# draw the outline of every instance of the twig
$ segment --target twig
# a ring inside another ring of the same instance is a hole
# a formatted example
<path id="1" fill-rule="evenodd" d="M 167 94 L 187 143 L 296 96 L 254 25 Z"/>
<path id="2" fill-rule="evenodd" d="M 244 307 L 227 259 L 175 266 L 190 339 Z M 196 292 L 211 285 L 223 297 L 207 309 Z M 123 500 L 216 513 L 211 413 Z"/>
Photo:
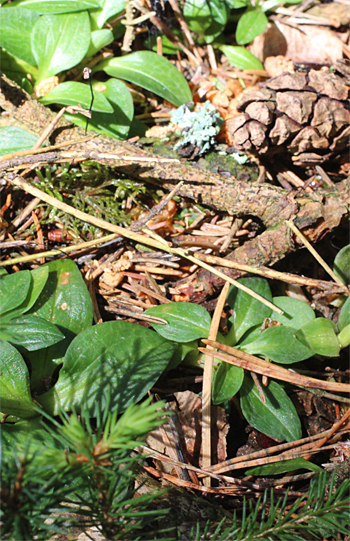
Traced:
<path id="1" fill-rule="evenodd" d="M 204 470 L 211 466 L 211 393 L 212 381 L 213 359 L 211 355 L 206 355 L 204 361 L 204 365 L 202 393 L 202 466 Z M 209 339 L 216 339 L 222 314 L 230 285 L 227 281 L 221 291 L 213 316 L 209 333 Z M 203 482 L 205 486 L 210 486 L 210 478 L 205 478 Z"/>
<path id="2" fill-rule="evenodd" d="M 350 384 L 319 380 L 314 378 L 307 377 L 276 365 L 237 349 L 212 340 L 202 339 L 202 342 L 219 350 L 220 351 L 210 351 L 205 348 L 198 348 L 201 352 L 233 365 L 238 366 L 250 371 L 287 382 L 308 388 L 309 387 L 323 389 L 328 391 L 343 392 L 350 392 Z"/>

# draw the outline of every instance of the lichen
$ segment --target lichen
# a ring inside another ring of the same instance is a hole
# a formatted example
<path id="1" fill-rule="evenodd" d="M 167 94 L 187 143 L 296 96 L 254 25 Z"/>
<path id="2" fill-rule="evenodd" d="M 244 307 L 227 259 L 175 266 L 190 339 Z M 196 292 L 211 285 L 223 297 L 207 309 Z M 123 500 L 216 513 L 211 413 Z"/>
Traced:
<path id="1" fill-rule="evenodd" d="M 171 122 L 178 126 L 182 137 L 178 143 L 174 147 L 175 150 L 186 145 L 190 144 L 198 147 L 198 154 L 203 154 L 213 146 L 215 142 L 215 136 L 219 133 L 220 129 L 223 124 L 223 120 L 215 107 L 208 100 L 196 111 L 192 111 L 188 104 L 183 105 L 171 113 Z"/>

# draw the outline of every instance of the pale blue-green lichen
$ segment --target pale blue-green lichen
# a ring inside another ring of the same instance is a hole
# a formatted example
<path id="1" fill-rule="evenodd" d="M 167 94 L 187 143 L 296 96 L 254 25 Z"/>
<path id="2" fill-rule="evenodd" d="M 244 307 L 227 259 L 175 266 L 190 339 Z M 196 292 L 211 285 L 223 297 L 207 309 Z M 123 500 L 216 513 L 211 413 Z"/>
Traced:
<path id="1" fill-rule="evenodd" d="M 198 154 L 203 154 L 215 144 L 215 137 L 219 132 L 223 123 L 222 119 L 216 108 L 212 105 L 210 101 L 206 101 L 197 111 L 192 111 L 188 104 L 183 105 L 171 113 L 171 122 L 178 126 L 182 137 L 179 142 L 175 145 L 174 149 L 176 150 L 189 144 L 198 147 Z"/>

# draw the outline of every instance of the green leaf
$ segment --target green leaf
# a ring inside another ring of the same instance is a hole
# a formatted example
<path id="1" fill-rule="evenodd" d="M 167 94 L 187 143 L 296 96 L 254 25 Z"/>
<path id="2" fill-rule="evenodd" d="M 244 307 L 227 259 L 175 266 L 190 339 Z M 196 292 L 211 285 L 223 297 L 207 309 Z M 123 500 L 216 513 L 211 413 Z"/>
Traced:
<path id="1" fill-rule="evenodd" d="M 31 49 L 31 33 L 35 23 L 39 16 L 31 11 L 22 8 L 22 6 L 11 6 L 0 9 L 0 46 L 7 50 L 11 54 L 28 63 L 29 64 L 36 65 L 35 59 Z"/>
<path id="2" fill-rule="evenodd" d="M 102 28 L 107 20 L 112 17 L 117 15 L 123 11 L 125 7 L 125 0 L 99 0 L 100 9 L 96 10 L 91 10 L 90 13 L 91 18 L 93 19 L 97 28 Z"/>
<path id="3" fill-rule="evenodd" d="M 17 416 L 23 418 L 28 418 L 39 414 L 34 409 L 35 405 L 32 401 L 30 392 L 29 377 L 28 370 L 23 358 L 16 348 L 4 340 L 0 339 L 0 401 L 2 413 Z"/>
<path id="4" fill-rule="evenodd" d="M 34 304 L 41 292 L 47 280 L 49 272 L 48 267 L 42 266 L 37 268 L 30 271 L 31 279 L 30 286 L 26 297 L 22 304 L 12 310 L 7 312 L 2 317 L 0 322 L 3 323 L 18 317 L 28 311 Z"/>
<path id="5" fill-rule="evenodd" d="M 340 347 L 335 331 L 335 325 L 331 320 L 324 318 L 317 318 L 302 327 L 296 334 L 297 338 L 315 353 L 329 357 L 337 357 L 339 354 Z"/>
<path id="6" fill-rule="evenodd" d="M 62 340 L 64 336 L 57 328 L 56 326 L 40 317 L 29 315 L 24 315 L 24 316 L 14 319 L 7 323 L 0 323 L 0 337 L 17 346 L 21 346 L 30 351 L 34 351 L 51 346 Z"/>
<path id="7" fill-rule="evenodd" d="M 243 45 L 251 42 L 257 36 L 264 32 L 268 23 L 268 20 L 266 16 L 261 7 L 258 6 L 253 8 L 249 8 L 240 18 L 237 25 L 236 34 L 236 40 L 239 45 Z"/>
<path id="8" fill-rule="evenodd" d="M 320 473 L 324 471 L 322 468 L 313 463 L 302 458 L 294 458 L 296 459 L 284 460 L 276 463 L 268 464 L 251 468 L 245 471 L 245 475 L 264 476 L 276 475 L 296 470 L 305 469 L 316 473 Z"/>
<path id="9" fill-rule="evenodd" d="M 271 313 L 271 309 L 247 293 L 231 285 L 228 296 L 227 301 L 229 305 L 233 310 L 233 315 L 228 319 L 232 323 L 232 327 L 229 333 L 229 345 L 235 345 L 248 329 L 259 324 L 262 324 L 265 318 L 269 317 Z M 263 296 L 267 300 L 272 301 L 272 295 L 267 280 L 260 278 L 249 277 L 239 279 L 238 282 Z"/>
<path id="10" fill-rule="evenodd" d="M 18 84 L 22 88 L 30 94 L 34 93 L 33 87 L 28 77 L 29 75 L 31 78 L 31 80 L 36 80 L 37 76 L 38 70 L 37 68 L 18 58 L 10 54 L 6 50 L 2 49 L 1 52 L 1 69 L 4 74 L 10 79 Z"/>
<path id="11" fill-rule="evenodd" d="M 240 389 L 244 378 L 244 371 L 241 367 L 233 366 L 223 361 L 219 366 L 214 375 L 212 390 L 212 400 L 213 404 L 218 405 L 231 399 Z"/>
<path id="12" fill-rule="evenodd" d="M 97 81 L 93 82 L 94 94 L 95 96 L 99 94 L 106 98 L 113 109 L 113 114 L 94 112 L 88 126 L 88 129 L 122 140 L 126 139 L 129 135 L 129 133 L 134 114 L 134 108 L 132 96 L 124 82 L 111 78 L 103 84 Z M 80 114 L 68 114 L 66 113 L 64 117 L 79 126 L 85 128 L 87 120 L 86 117 Z M 105 89 L 99 92 L 95 89 L 101 87 Z"/>
<path id="13" fill-rule="evenodd" d="M 167 371 L 175 369 L 182 361 L 186 360 L 188 355 L 188 359 L 193 357 L 197 359 L 199 355 L 198 349 L 198 345 L 197 341 L 192 341 L 190 342 L 177 344 L 177 347 L 167 367 Z"/>
<path id="14" fill-rule="evenodd" d="M 297 299 L 285 296 L 273 297 L 273 304 L 284 311 L 283 315 L 273 311 L 270 317 L 271 320 L 279 322 L 284 325 L 291 327 L 297 330 L 307 323 L 315 319 L 315 313 L 307 303 Z"/>
<path id="15" fill-rule="evenodd" d="M 21 420 L 15 423 L 4 423 L 1 427 L 1 438 L 3 446 L 2 448 L 5 456 L 12 455 L 13 457 L 14 449 L 17 455 L 27 449 L 28 445 L 28 441 L 30 441 L 30 446 L 29 453 L 26 454 L 26 458 L 30 460 L 34 453 L 50 446 L 54 447 L 58 447 L 57 439 L 43 426 L 42 419 L 39 417 L 25 420 Z"/>
<path id="16" fill-rule="evenodd" d="M 275 439 L 279 439 L 288 441 L 292 441 L 300 439 L 302 435 L 301 425 L 299 417 L 292 402 L 280 384 L 270 379 L 267 387 L 263 387 L 267 403 L 263 404 L 259 396 L 258 389 L 250 376 L 246 375 L 240 391 L 240 402 L 243 413 L 248 423 L 261 432 Z"/>
<path id="17" fill-rule="evenodd" d="M 37 83 L 64 70 L 68 70 L 78 64 L 85 56 L 88 50 L 90 43 L 90 22 L 87 10 L 81 12 L 57 15 L 43 15 L 36 21 L 31 36 L 31 44 L 33 53 L 39 68 Z"/>
<path id="18" fill-rule="evenodd" d="M 185 0 L 183 8 L 183 14 L 189 29 L 197 35 L 197 40 L 199 43 L 212 42 L 223 30 L 227 22 L 229 11 L 226 3 L 221 0 L 212 0 L 208 2 L 200 0 Z"/>
<path id="19" fill-rule="evenodd" d="M 153 331 L 132 323 L 121 321 L 112 321 L 91 327 L 79 334 L 73 341 L 67 351 L 63 367 L 60 372 L 54 391 L 62 408 L 67 411 L 74 409 L 79 413 L 82 402 L 92 416 L 96 413 L 105 398 L 105 392 L 109 388 L 111 397 L 110 408 L 112 412 L 117 408 L 119 413 L 125 410 L 130 403 L 139 401 L 151 388 L 167 366 L 175 350 L 177 345 L 166 340 Z M 45 395 L 39 399 L 44 405 Z"/>
<path id="20" fill-rule="evenodd" d="M 91 32 L 91 40 L 89 48 L 86 54 L 86 58 L 90 58 L 95 54 L 102 48 L 110 44 L 114 39 L 112 31 L 108 29 L 99 29 Z"/>
<path id="21" fill-rule="evenodd" d="M 25 270 L 17 273 L 6 275 L 0 277 L 0 313 L 2 317 L 8 312 L 16 308 L 22 304 L 26 298 L 31 284 L 32 278 L 29 270 Z"/>
<path id="22" fill-rule="evenodd" d="M 98 8 L 100 4 L 98 0 L 22 0 L 20 3 L 21 7 L 25 8 L 32 11 L 42 14 L 60 14 L 76 12 L 90 9 L 91 8 Z"/>
<path id="23" fill-rule="evenodd" d="M 231 65 L 241 70 L 250 69 L 263 70 L 264 68 L 261 62 L 248 50 L 243 47 L 237 46 L 224 45 L 220 45 L 219 48 L 221 51 L 227 58 Z"/>
<path id="24" fill-rule="evenodd" d="M 171 62 L 161 56 L 149 51 L 139 51 L 125 56 L 105 60 L 99 64 L 94 68 L 94 72 L 101 70 L 105 71 L 109 75 L 117 78 L 124 79 L 150 91 L 167 100 L 174 105 L 179 106 L 192 99 L 192 95 L 188 85 L 184 77 Z"/>
<path id="25" fill-rule="evenodd" d="M 13 126 L 5 126 L 0 128 L 0 155 L 4 155 L 9 153 L 16 152 L 22 150 L 30 150 L 36 142 L 38 138 L 27 131 L 21 128 Z"/>
<path id="26" fill-rule="evenodd" d="M 350 345 L 350 322 L 349 324 L 345 326 L 337 336 L 340 347 L 340 348 L 344 348 Z"/>
<path id="27" fill-rule="evenodd" d="M 340 311 L 339 315 L 338 324 L 339 330 L 343 330 L 350 322 L 350 297 L 347 297 L 347 298 Z"/>
<path id="28" fill-rule="evenodd" d="M 55 86 L 50 92 L 40 99 L 41 102 L 45 104 L 58 103 L 64 105 L 81 105 L 84 109 L 89 109 L 92 97 L 90 87 L 89 85 L 72 81 L 68 81 Z M 92 109 L 94 111 L 106 113 L 113 113 L 113 107 L 105 97 L 101 93 L 95 92 L 94 95 L 94 101 Z"/>
<path id="29" fill-rule="evenodd" d="M 334 261 L 334 265 L 333 269 L 335 273 L 346 285 L 350 284 L 350 243 L 341 249 L 336 256 Z"/>
<path id="30" fill-rule="evenodd" d="M 193 303 L 183 302 L 174 302 L 153 307 L 146 310 L 146 314 L 162 318 L 168 322 L 168 325 L 152 324 L 153 328 L 163 337 L 177 342 L 187 342 L 201 338 L 207 338 L 210 329 L 211 321 L 209 313 L 201 306 Z"/>
<path id="31" fill-rule="evenodd" d="M 250 354 L 255 355 L 266 356 L 275 362 L 285 364 L 291 364 L 313 357 L 314 351 L 305 344 L 300 342 L 297 338 L 297 331 L 291 327 L 281 326 L 276 326 L 265 329 L 255 341 L 244 345 L 239 348 Z"/>
<path id="32" fill-rule="evenodd" d="M 53 346 L 39 351 L 33 354 L 29 351 L 27 355 L 32 365 L 31 384 L 38 393 L 46 390 L 45 379 L 51 377 L 57 365 L 61 363 L 68 347 L 74 337 L 84 329 L 92 325 L 93 312 L 91 299 L 86 285 L 76 264 L 71 259 L 62 259 L 43 265 L 49 269 L 49 276 L 40 296 L 29 312 L 55 324 L 64 335 L 66 339 Z"/>
<path id="33" fill-rule="evenodd" d="M 132 95 L 126 85 L 121 81 L 114 79 L 110 79 L 101 85 L 106 88 L 100 93 L 95 90 L 95 96 L 99 94 L 106 98 L 113 109 L 112 115 L 99 113 L 92 115 L 91 124 L 91 128 L 98 132 L 120 139 L 125 139 L 128 135 L 134 114 L 134 108 Z M 95 89 L 98 84 L 102 83 L 95 83 Z"/>

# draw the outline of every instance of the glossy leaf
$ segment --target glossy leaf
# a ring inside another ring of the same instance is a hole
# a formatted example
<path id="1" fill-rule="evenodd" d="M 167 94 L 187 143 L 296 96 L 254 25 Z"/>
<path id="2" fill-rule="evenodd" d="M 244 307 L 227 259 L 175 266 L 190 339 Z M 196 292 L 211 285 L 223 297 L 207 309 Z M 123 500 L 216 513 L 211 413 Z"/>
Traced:
<path id="1" fill-rule="evenodd" d="M 270 316 L 272 310 L 247 293 L 231 285 L 228 296 L 227 301 L 233 311 L 233 315 L 228 319 L 232 324 L 229 334 L 230 345 L 235 345 L 240 338 L 244 335 L 246 331 L 252 327 L 263 323 L 264 319 Z M 272 295 L 267 280 L 260 278 L 240 278 L 238 282 L 263 296 L 267 300 L 272 301 Z"/>
<path id="2" fill-rule="evenodd" d="M 340 347 L 340 348 L 344 348 L 350 345 L 350 323 L 348 323 L 341 331 L 338 335 L 337 337 Z"/>
<path id="3" fill-rule="evenodd" d="M 266 399 L 265 405 L 260 399 L 257 387 L 250 376 L 246 375 L 240 391 L 240 402 L 243 414 L 250 425 L 258 430 L 274 439 L 279 439 L 289 441 L 293 441 L 301 438 L 302 434 L 301 425 L 299 417 L 292 402 L 280 384 L 270 379 L 267 387 L 264 386 L 263 389 Z"/>
<path id="4" fill-rule="evenodd" d="M 10 415 L 17 416 L 23 418 L 27 418 L 38 415 L 34 409 L 35 406 L 31 398 L 28 370 L 22 356 L 15 347 L 0 338 L 0 402 L 1 412 Z"/>
<path id="5" fill-rule="evenodd" d="M 339 330 L 343 330 L 350 322 L 350 297 L 347 297 L 347 298 L 340 311 L 338 322 L 338 324 Z"/>
<path id="6" fill-rule="evenodd" d="M 146 314 L 153 316 L 160 317 L 169 323 L 167 325 L 157 324 L 152 325 L 155 330 L 163 337 L 177 342 L 187 342 L 201 338 L 207 338 L 210 329 L 211 321 L 209 313 L 201 306 L 193 303 L 183 302 L 174 302 L 153 307 L 146 310 Z"/>
<path id="7" fill-rule="evenodd" d="M 334 267 L 333 269 L 336 275 L 346 284 L 350 284 L 350 243 L 341 249 L 336 256 L 334 262 Z"/>
<path id="8" fill-rule="evenodd" d="M 30 64 L 36 65 L 35 59 L 31 49 L 31 33 L 35 23 L 39 16 L 31 11 L 25 9 L 21 6 L 10 6 L 5 8 L 0 8 L 0 46 L 7 50 L 9 53 Z"/>
<path id="9" fill-rule="evenodd" d="M 90 15 L 93 20 L 98 28 L 102 28 L 107 20 L 112 17 L 115 16 L 123 11 L 125 7 L 125 0 L 100 0 L 99 2 L 100 6 L 99 9 L 93 10 L 90 11 Z"/>
<path id="10" fill-rule="evenodd" d="M 248 69 L 264 70 L 263 64 L 247 49 L 243 47 L 237 46 L 224 45 L 220 45 L 219 47 L 221 51 L 227 58 L 227 59 L 232 66 L 237 68 L 241 70 Z"/>
<path id="11" fill-rule="evenodd" d="M 22 0 L 20 3 L 21 7 L 25 8 L 34 12 L 42 14 L 62 14 L 76 12 L 90 9 L 91 8 L 99 8 L 99 0 Z"/>
<path id="12" fill-rule="evenodd" d="M 37 83 L 64 70 L 70 69 L 81 61 L 85 56 L 88 50 L 90 43 L 90 23 L 89 16 L 87 11 L 56 15 L 43 15 L 35 23 L 31 36 L 31 43 L 32 51 L 39 69 L 38 78 Z"/>
<path id="13" fill-rule="evenodd" d="M 33 135 L 29 132 L 21 128 L 13 126 L 5 126 L 0 128 L 0 155 L 3 155 L 22 150 L 30 150 L 37 141 L 37 137 Z"/>
<path id="14" fill-rule="evenodd" d="M 38 71 L 37 68 L 18 58 L 8 53 L 5 49 L 1 49 L 1 67 L 2 73 L 10 79 L 18 84 L 22 88 L 30 94 L 34 93 L 33 87 L 31 83 L 28 78 L 28 74 L 32 80 L 36 80 L 37 75 Z M 0 133 L 0 142 L 2 137 Z M 1 132 L 2 131 L 5 127 L 1 128 Z M 1 143 L 0 145 L 0 153 L 1 151 Z M 12 148 L 11 143 L 10 144 L 10 148 Z"/>
<path id="15" fill-rule="evenodd" d="M 212 401 L 214 405 L 220 404 L 229 400 L 240 390 L 244 377 L 244 371 L 241 367 L 233 366 L 227 363 L 222 362 L 216 371 L 213 379 L 212 394 Z"/>
<path id="16" fill-rule="evenodd" d="M 110 44 L 114 39 L 112 31 L 108 29 L 99 29 L 91 32 L 91 40 L 89 48 L 86 54 L 86 58 L 90 58 L 95 54 L 102 48 Z"/>
<path id="17" fill-rule="evenodd" d="M 128 135 L 134 114 L 134 108 L 132 95 L 126 85 L 121 81 L 114 79 L 110 79 L 101 85 L 106 89 L 99 93 L 106 98 L 112 107 L 113 111 L 112 115 L 108 114 L 93 114 L 91 121 L 91 127 L 97 131 L 119 139 L 125 139 Z M 95 95 L 98 94 L 95 85 Z"/>
<path id="18" fill-rule="evenodd" d="M 25 300 L 31 284 L 32 278 L 29 270 L 25 270 L 17 273 L 1 276 L 0 281 L 0 313 L 2 317 L 8 312 L 20 306 Z"/>
<path id="19" fill-rule="evenodd" d="M 55 86 L 50 92 L 40 99 L 41 102 L 45 104 L 58 103 L 64 105 L 79 105 L 88 110 L 91 102 L 91 91 L 89 85 L 73 81 L 68 81 Z M 106 113 L 113 113 L 113 107 L 105 97 L 101 93 L 95 92 L 94 95 L 94 101 L 92 109 L 94 111 Z"/>
<path id="20" fill-rule="evenodd" d="M 36 451 L 39 451 L 50 446 L 55 447 L 59 447 L 57 440 L 49 430 L 45 429 L 41 418 L 37 417 L 31 419 L 21 420 L 15 423 L 6 423 L 2 424 L 1 429 L 2 449 L 5 456 L 9 455 L 13 456 L 14 450 L 18 456 L 22 452 L 27 451 L 26 455 L 27 459 L 30 459 Z M 28 443 L 30 440 L 30 446 L 28 452 Z"/>
<path id="21" fill-rule="evenodd" d="M 212 0 L 208 2 L 200 0 L 185 0 L 183 8 L 183 14 L 189 29 L 197 35 L 197 40 L 199 43 L 210 42 L 222 32 L 227 22 L 229 12 L 227 8 L 226 3 L 221 0 Z"/>
<path id="22" fill-rule="evenodd" d="M 239 45 L 243 45 L 249 43 L 256 37 L 260 35 L 265 30 L 268 23 L 268 19 L 260 6 L 257 6 L 253 8 L 249 8 L 246 12 L 242 14 L 238 22 L 236 32 L 236 40 Z"/>
<path id="23" fill-rule="evenodd" d="M 338 340 L 335 331 L 335 325 L 331 320 L 324 318 L 318 318 L 302 327 L 296 334 L 297 338 L 313 351 L 315 353 L 329 357 L 335 357 L 339 355 L 339 351 L 340 349 Z"/>
<path id="24" fill-rule="evenodd" d="M 313 463 L 302 458 L 294 458 L 296 459 L 284 460 L 280 461 L 280 462 L 263 465 L 251 468 L 245 471 L 245 475 L 264 476 L 276 475 L 284 473 L 304 469 L 318 473 L 325 471 L 322 468 Z"/>
<path id="25" fill-rule="evenodd" d="M 315 313 L 307 303 L 297 299 L 285 296 L 273 297 L 273 304 L 283 310 L 284 314 L 278 314 L 274 310 L 270 316 L 271 320 L 279 322 L 284 325 L 297 329 L 298 329 L 307 323 L 314 320 L 316 316 Z"/>
<path id="26" fill-rule="evenodd" d="M 54 346 L 34 353 L 28 352 L 28 357 L 32 365 L 31 385 L 38 392 L 43 392 L 45 388 L 45 379 L 51 377 L 58 364 L 61 363 L 69 344 L 78 333 L 92 325 L 93 312 L 91 299 L 88 290 L 79 270 L 75 263 L 69 259 L 63 259 L 48 263 L 45 267 L 49 268 L 49 276 L 41 294 L 29 313 L 40 316 L 46 320 L 54 323 L 65 336 L 65 339 Z"/>
<path id="27" fill-rule="evenodd" d="M 0 337 L 17 346 L 21 346 L 30 351 L 34 351 L 51 346 L 62 340 L 64 336 L 57 328 L 56 326 L 40 317 L 29 315 L 24 315 L 24 316 L 14 319 L 6 323 L 0 323 Z"/>
<path id="28" fill-rule="evenodd" d="M 12 310 L 3 314 L 0 323 L 8 322 L 10 320 L 16 318 L 30 310 L 39 296 L 44 287 L 48 277 L 49 272 L 48 267 L 42 266 L 30 271 L 31 280 L 29 289 L 25 299 L 19 306 Z"/>
<path id="29" fill-rule="evenodd" d="M 181 105 L 192 99 L 192 95 L 186 80 L 173 64 L 165 58 L 150 51 L 139 51 L 125 56 L 105 60 L 96 66 L 94 72 L 102 70 L 111 76 L 129 81 L 156 94 L 177 106 Z"/>
<path id="30" fill-rule="evenodd" d="M 132 402 L 137 402 L 148 392 L 167 366 L 175 350 L 177 345 L 166 340 L 153 331 L 132 323 L 121 321 L 112 321 L 91 327 L 78 335 L 72 342 L 67 351 L 63 367 L 60 372 L 58 381 L 53 390 L 58 399 L 60 404 L 66 411 L 74 409 L 79 412 L 82 402 L 91 415 L 95 415 L 105 398 L 105 391 L 109 390 L 111 397 L 110 407 L 113 412 L 117 407 L 120 414 Z M 45 404 L 45 395 L 39 400 Z"/>
<path id="31" fill-rule="evenodd" d="M 285 364 L 292 364 L 309 358 L 314 355 L 314 351 L 299 341 L 296 336 L 297 331 L 291 327 L 281 326 L 276 326 L 265 329 L 256 340 L 241 347 L 242 350 L 250 354 L 255 355 L 266 356 L 274 362 Z"/>

